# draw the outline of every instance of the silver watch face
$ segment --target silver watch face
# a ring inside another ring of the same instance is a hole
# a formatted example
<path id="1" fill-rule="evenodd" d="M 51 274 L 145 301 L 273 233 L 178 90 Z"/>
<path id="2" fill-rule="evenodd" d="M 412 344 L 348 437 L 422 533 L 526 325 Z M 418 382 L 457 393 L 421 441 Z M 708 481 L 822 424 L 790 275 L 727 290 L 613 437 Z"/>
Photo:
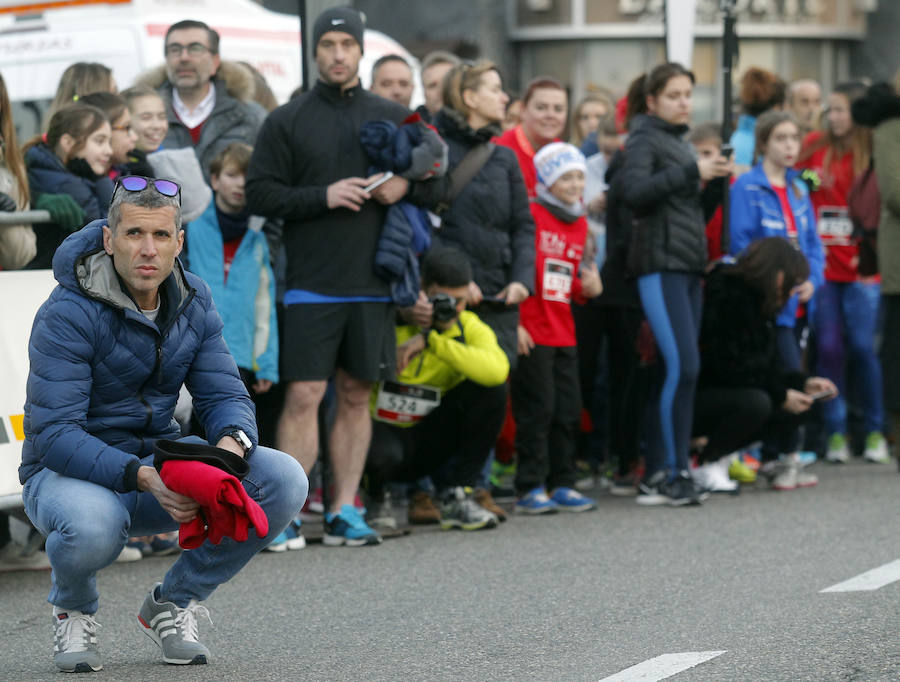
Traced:
<path id="1" fill-rule="evenodd" d="M 231 435 L 243 446 L 245 450 L 249 450 L 252 446 L 252 443 L 247 435 L 241 430 L 235 430 Z"/>

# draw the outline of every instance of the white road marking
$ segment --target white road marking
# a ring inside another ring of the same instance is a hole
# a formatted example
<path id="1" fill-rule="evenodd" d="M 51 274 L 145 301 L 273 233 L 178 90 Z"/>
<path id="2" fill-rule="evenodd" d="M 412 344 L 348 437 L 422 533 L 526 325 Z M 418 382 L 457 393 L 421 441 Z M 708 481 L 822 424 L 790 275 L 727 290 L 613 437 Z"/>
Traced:
<path id="1" fill-rule="evenodd" d="M 900 560 L 894 561 L 822 590 L 821 593 L 863 591 L 870 591 L 878 589 L 893 582 L 900 580 Z"/>
<path id="2" fill-rule="evenodd" d="M 722 651 L 688 652 L 661 655 L 621 671 L 600 681 L 601 682 L 654 682 L 668 678 L 719 656 L 727 652 Z"/>

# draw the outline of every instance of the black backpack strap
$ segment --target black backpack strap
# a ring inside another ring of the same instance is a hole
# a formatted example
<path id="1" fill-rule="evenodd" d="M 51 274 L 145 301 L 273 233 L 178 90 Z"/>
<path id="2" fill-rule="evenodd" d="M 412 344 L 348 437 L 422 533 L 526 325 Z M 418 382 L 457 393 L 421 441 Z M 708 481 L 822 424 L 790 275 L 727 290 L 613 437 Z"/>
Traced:
<path id="1" fill-rule="evenodd" d="M 485 165 L 496 146 L 493 142 L 487 142 L 478 145 L 469 150 L 456 167 L 449 173 L 450 185 L 448 194 L 438 205 L 434 211 L 437 215 L 441 215 L 448 209 L 461 192 Z"/>

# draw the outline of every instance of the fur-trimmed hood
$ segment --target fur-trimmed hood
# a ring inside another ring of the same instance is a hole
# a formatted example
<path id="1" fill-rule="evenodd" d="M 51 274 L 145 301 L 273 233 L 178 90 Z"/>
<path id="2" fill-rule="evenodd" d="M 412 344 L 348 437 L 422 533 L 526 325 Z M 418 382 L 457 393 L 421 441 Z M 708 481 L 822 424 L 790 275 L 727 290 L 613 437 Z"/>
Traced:
<path id="1" fill-rule="evenodd" d="M 228 94 L 239 101 L 244 102 L 253 101 L 256 93 L 255 81 L 251 70 L 241 63 L 223 60 L 214 79 L 224 82 Z M 145 85 L 157 90 L 167 83 L 166 66 L 162 64 L 141 74 L 135 81 L 135 85 Z"/>

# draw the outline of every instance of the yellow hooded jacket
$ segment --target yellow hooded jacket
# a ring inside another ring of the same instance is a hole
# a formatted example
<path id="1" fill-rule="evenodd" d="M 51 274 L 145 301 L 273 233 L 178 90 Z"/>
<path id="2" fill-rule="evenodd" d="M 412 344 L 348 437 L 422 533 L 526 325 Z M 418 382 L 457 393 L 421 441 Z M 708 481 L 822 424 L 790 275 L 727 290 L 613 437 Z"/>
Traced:
<path id="1" fill-rule="evenodd" d="M 432 330 L 428 333 L 426 349 L 410 361 L 396 379 L 397 383 L 412 386 L 426 386 L 439 390 L 442 396 L 466 379 L 487 387 L 497 386 L 505 382 L 509 373 L 509 360 L 499 345 L 494 331 L 473 312 L 465 310 L 460 313 L 458 323 L 443 332 Z M 417 327 L 410 324 L 396 327 L 396 338 L 398 347 L 422 331 Z M 379 419 L 376 406 L 383 384 L 379 384 L 373 391 L 370 406 L 373 417 Z M 388 420 L 399 426 L 412 426 L 416 422 L 404 423 Z"/>

